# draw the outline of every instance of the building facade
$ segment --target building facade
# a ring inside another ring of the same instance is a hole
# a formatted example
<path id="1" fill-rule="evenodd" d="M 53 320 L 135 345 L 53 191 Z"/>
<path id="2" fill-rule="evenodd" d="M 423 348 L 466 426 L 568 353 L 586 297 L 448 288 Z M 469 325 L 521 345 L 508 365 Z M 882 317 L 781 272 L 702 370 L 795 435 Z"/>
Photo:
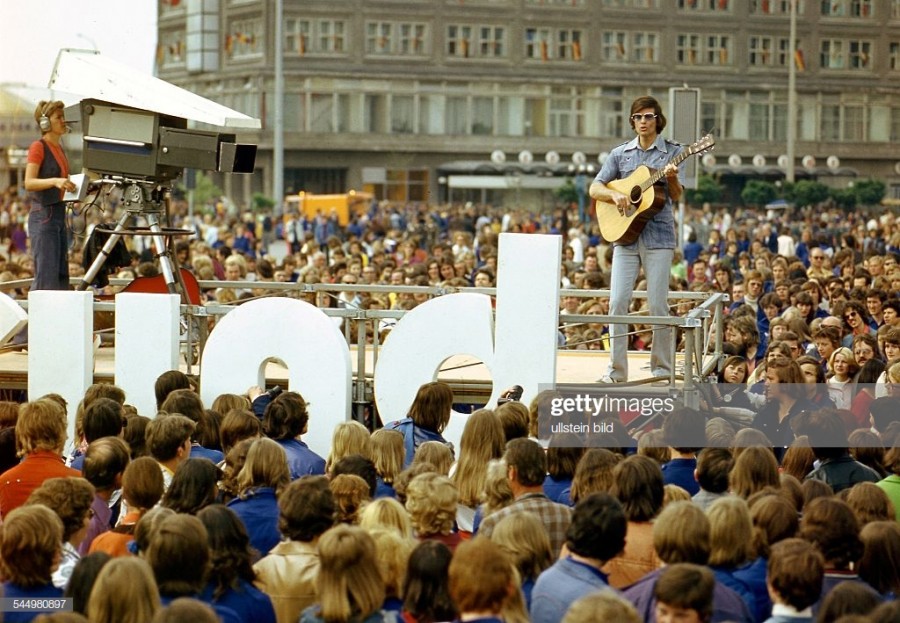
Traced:
<path id="1" fill-rule="evenodd" d="M 262 131 L 241 134 L 238 139 L 258 143 L 257 176 L 225 176 L 220 183 L 238 201 L 249 202 L 252 192 L 272 192 L 274 67 L 276 54 L 284 55 L 284 191 L 339 192 L 355 188 L 395 201 L 433 201 L 472 196 L 452 194 L 452 175 L 491 169 L 492 152 L 526 162 L 512 171 L 495 155 L 493 172 L 523 180 L 564 173 L 573 154 L 581 151 L 595 168 L 601 155 L 632 135 L 626 119 L 630 102 L 639 95 L 654 94 L 668 108 L 669 88 L 685 86 L 701 89 L 700 128 L 715 131 L 718 149 L 698 169 L 724 176 L 782 176 L 788 136 L 788 76 L 790 63 L 796 67 L 796 165 L 799 175 L 812 175 L 832 185 L 848 184 L 854 176 L 881 178 L 893 197 L 900 197 L 900 52 L 900 0 L 797 0 L 797 49 L 790 42 L 790 0 L 284 0 L 280 17 L 274 0 L 164 0 L 159 7 L 158 77 L 264 121 Z M 280 47 L 274 39 L 276 19 L 284 30 Z"/>

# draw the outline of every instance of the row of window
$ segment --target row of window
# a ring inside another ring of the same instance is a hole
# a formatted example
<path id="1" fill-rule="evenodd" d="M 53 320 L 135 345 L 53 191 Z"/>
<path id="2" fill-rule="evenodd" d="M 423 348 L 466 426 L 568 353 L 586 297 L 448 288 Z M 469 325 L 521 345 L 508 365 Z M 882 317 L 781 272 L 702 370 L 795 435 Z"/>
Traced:
<path id="1" fill-rule="evenodd" d="M 425 57 L 431 53 L 432 41 L 429 25 L 421 22 L 399 22 L 371 21 L 366 24 L 365 52 L 369 56 Z M 316 20 L 288 19 L 285 25 L 285 55 L 347 55 L 349 44 L 345 21 L 324 19 Z M 503 26 L 451 24 L 446 26 L 444 50 L 449 58 L 506 59 L 510 56 L 510 29 Z M 525 29 L 523 51 L 526 60 L 579 62 L 584 60 L 586 39 L 581 29 L 530 27 Z M 655 63 L 659 61 L 662 35 L 654 32 L 632 31 L 605 31 L 598 42 L 602 61 L 608 63 Z M 675 53 L 679 65 L 735 66 L 735 38 L 728 35 L 686 33 L 677 35 Z M 870 70 L 874 65 L 874 41 L 861 39 L 822 39 L 819 48 L 819 66 L 824 69 L 853 70 Z M 224 52 L 229 59 L 258 59 L 264 52 L 262 19 L 234 20 L 224 38 Z M 788 37 L 753 35 L 748 38 L 748 64 L 752 67 L 784 67 L 792 56 Z M 186 52 L 183 31 L 161 32 L 158 51 L 160 67 L 173 67 L 184 63 Z M 888 49 L 887 65 L 892 71 L 900 70 L 900 42 L 891 42 Z M 801 44 L 793 56 L 801 71 L 807 65 Z"/>
<path id="2" fill-rule="evenodd" d="M 875 9 L 878 4 L 873 0 L 819 0 L 819 15 L 826 17 L 869 19 L 885 16 L 876 14 Z M 796 2 L 798 15 L 806 14 L 805 0 L 749 0 L 749 14 L 754 15 L 786 15 L 790 13 L 792 2 Z M 679 11 L 687 12 L 731 13 L 736 4 L 734 0 L 677 0 L 676 6 Z M 605 8 L 642 9 L 660 9 L 661 0 L 601 0 L 600 5 Z M 524 0 L 526 6 L 585 9 L 591 6 L 586 0 Z M 183 14 L 187 3 L 180 0 L 161 0 L 161 17 L 167 17 Z M 482 5 L 508 6 L 517 0 L 464 0 L 471 4 Z M 900 0 L 889 0 L 888 12 L 892 19 L 900 19 Z M 257 4 L 258 0 L 230 0 L 229 5 Z M 457 3 L 463 0 L 445 0 L 449 2 Z M 423 3 L 432 0 L 417 0 Z"/>
<path id="3" fill-rule="evenodd" d="M 285 130 L 289 132 L 519 137 L 571 137 L 624 138 L 630 135 L 623 103 L 630 99 L 621 89 L 554 87 L 519 93 L 490 93 L 496 85 L 471 85 L 472 92 L 447 93 L 447 85 L 419 83 L 391 84 L 391 92 L 376 92 L 361 82 L 355 87 L 344 84 L 341 91 L 332 86 L 310 87 L 303 92 L 289 89 L 285 96 Z M 894 142 L 900 140 L 900 107 L 887 99 L 847 101 L 836 97 L 801 95 L 798 101 L 797 136 L 799 141 L 854 142 Z M 787 138 L 787 105 L 784 93 L 725 91 L 705 94 L 701 107 L 701 128 L 716 128 L 722 140 L 784 142 Z M 266 95 L 234 85 L 230 91 L 205 95 L 252 116 L 270 114 L 275 107 L 262 105 Z M 665 104 L 666 93 L 657 93 L 657 98 Z M 271 128 L 272 118 L 265 119 L 266 126 Z"/>

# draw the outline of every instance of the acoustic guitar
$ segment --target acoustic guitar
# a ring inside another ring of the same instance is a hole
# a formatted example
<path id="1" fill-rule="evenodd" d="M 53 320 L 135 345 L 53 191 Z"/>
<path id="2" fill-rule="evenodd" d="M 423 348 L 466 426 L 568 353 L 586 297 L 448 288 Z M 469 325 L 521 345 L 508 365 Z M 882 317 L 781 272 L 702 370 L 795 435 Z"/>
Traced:
<path id="1" fill-rule="evenodd" d="M 606 186 L 625 195 L 630 199 L 623 214 L 613 202 L 596 201 L 595 206 L 601 236 L 610 243 L 631 244 L 637 240 L 646 223 L 664 207 L 666 200 L 666 186 L 662 180 L 664 176 L 663 170 L 658 170 L 642 165 L 627 177 L 609 182 Z M 711 150 L 715 144 L 713 136 L 708 134 L 686 148 L 667 163 L 677 165 L 690 156 Z"/>

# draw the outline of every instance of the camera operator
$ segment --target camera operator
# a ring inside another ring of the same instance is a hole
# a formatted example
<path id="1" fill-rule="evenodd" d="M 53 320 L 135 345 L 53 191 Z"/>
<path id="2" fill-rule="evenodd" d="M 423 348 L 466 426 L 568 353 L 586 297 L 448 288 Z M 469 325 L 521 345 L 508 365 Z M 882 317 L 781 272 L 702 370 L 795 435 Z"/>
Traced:
<path id="1" fill-rule="evenodd" d="M 64 290 L 69 288 L 68 249 L 64 195 L 65 191 L 74 191 L 77 187 L 69 178 L 69 164 L 59 139 L 68 131 L 65 121 L 63 101 L 40 101 L 33 113 L 42 133 L 41 139 L 32 143 L 28 151 L 25 179 L 25 189 L 29 194 L 30 209 L 28 219 L 29 234 L 34 265 L 34 278 L 31 288 L 35 290 Z"/>

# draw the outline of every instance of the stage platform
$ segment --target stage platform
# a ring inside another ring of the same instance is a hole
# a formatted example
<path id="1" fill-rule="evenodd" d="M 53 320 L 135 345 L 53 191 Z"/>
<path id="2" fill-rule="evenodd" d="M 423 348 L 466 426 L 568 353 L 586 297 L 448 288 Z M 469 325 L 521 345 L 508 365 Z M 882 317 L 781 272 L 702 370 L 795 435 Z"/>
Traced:
<path id="1" fill-rule="evenodd" d="M 471 402 L 486 401 L 493 388 L 489 369 L 480 361 L 470 356 L 458 355 L 445 361 L 437 378 L 450 384 L 460 402 Z M 609 356 L 607 352 L 581 350 L 577 351 L 558 351 L 556 383 L 595 383 L 606 371 Z M 27 390 L 28 376 L 28 355 L 26 351 L 14 351 L 0 354 L 0 390 Z M 102 347 L 96 350 L 94 376 L 94 382 L 113 382 L 115 349 L 111 347 Z M 634 351 L 629 353 L 630 381 L 650 378 L 649 362 L 650 356 L 649 352 Z M 270 362 L 266 368 L 266 387 L 278 385 L 289 390 L 288 371 L 284 366 Z M 374 353 L 368 348 L 365 357 L 366 383 L 371 386 L 374 363 Z M 356 381 L 359 358 L 354 346 L 350 351 L 350 359 Z M 199 365 L 192 365 L 190 371 L 183 361 L 180 370 L 199 377 L 201 361 Z M 680 372 L 682 360 L 680 356 L 676 362 L 676 367 Z"/>

